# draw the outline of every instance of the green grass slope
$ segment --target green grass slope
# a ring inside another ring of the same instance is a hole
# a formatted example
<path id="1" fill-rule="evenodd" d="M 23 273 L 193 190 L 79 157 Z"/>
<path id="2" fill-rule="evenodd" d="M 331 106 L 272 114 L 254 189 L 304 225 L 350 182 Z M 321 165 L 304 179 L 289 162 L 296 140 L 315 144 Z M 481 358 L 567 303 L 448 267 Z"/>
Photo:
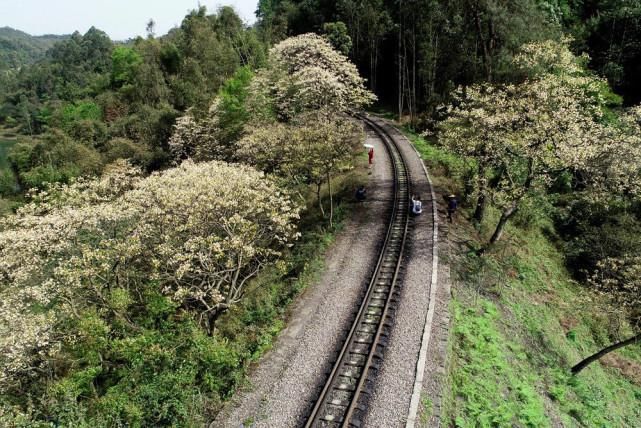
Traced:
<path id="1" fill-rule="evenodd" d="M 443 426 L 468 427 L 641 427 L 641 346 L 625 348 L 592 365 L 577 376 L 570 376 L 569 367 L 611 342 L 612 318 L 606 315 L 614 310 L 571 279 L 564 265 L 563 256 L 548 239 L 550 228 L 544 221 L 528 222 L 525 214 L 510 225 L 505 241 L 481 259 L 471 250 L 491 232 L 486 225 L 479 233 L 464 219 L 469 213 L 461 212 L 449 232 L 453 288 L 450 369 L 448 377 L 450 394 L 446 401 L 442 418 Z M 435 176 L 436 185 L 443 191 L 461 191 L 463 162 L 451 154 L 415 135 L 408 133 Z M 494 224 L 497 214 L 490 212 L 487 224 Z"/>

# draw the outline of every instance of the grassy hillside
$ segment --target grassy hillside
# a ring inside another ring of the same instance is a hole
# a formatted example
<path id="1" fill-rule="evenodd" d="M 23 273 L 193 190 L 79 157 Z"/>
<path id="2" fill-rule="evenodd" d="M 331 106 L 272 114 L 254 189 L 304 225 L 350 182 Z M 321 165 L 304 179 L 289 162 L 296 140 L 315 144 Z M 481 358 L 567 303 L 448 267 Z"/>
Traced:
<path id="1" fill-rule="evenodd" d="M 534 219 L 525 214 L 520 215 L 509 228 L 505 241 L 481 259 L 471 250 L 491 232 L 486 226 L 477 231 L 464 218 L 470 214 L 463 209 L 449 233 L 452 256 L 453 283 L 451 347 L 449 381 L 450 392 L 443 418 L 444 426 L 469 427 L 478 426 L 523 427 L 565 426 L 570 427 L 641 427 L 641 350 L 639 346 L 625 348 L 592 365 L 575 377 L 568 374 L 571 366 L 611 342 L 617 328 L 609 315 L 617 312 L 572 280 L 565 267 L 563 256 L 547 237 L 555 234 L 545 220 Z M 461 191 L 462 161 L 418 137 L 410 135 L 436 175 L 436 184 L 444 190 Z M 488 224 L 496 222 L 496 213 L 490 213 Z M 625 324 L 618 330 L 624 337 L 628 332 Z"/>
<path id="2" fill-rule="evenodd" d="M 23 65 L 32 63 L 44 56 L 45 52 L 57 42 L 63 40 L 69 36 L 46 35 L 42 36 L 32 36 L 26 33 L 9 27 L 2 27 L 0 30 L 0 70 L 15 69 Z"/>

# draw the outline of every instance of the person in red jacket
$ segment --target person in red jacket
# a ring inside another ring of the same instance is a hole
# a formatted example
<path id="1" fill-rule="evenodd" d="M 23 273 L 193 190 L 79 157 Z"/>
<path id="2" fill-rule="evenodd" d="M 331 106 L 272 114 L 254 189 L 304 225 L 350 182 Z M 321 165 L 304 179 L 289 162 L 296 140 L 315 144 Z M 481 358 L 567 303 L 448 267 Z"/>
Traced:
<path id="1" fill-rule="evenodd" d="M 368 152 L 368 155 L 369 165 L 371 165 L 373 164 L 374 150 L 373 148 L 370 148 Z"/>

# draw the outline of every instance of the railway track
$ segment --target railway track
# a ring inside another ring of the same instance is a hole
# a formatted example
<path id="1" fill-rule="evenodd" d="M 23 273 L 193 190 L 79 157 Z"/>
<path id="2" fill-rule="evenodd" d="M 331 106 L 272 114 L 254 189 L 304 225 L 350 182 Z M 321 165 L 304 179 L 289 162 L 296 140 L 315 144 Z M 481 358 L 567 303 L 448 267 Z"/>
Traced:
<path id="1" fill-rule="evenodd" d="M 357 116 L 375 131 L 384 143 L 391 158 L 394 177 L 393 206 L 387 231 L 374 271 L 357 314 L 329 376 L 305 424 L 305 428 L 334 427 L 360 427 L 367 399 L 375 375 L 382 361 L 384 349 L 391 326 L 394 309 L 400 297 L 398 279 L 408 232 L 410 192 L 410 181 L 408 169 L 393 138 L 380 124 L 364 116 Z"/>

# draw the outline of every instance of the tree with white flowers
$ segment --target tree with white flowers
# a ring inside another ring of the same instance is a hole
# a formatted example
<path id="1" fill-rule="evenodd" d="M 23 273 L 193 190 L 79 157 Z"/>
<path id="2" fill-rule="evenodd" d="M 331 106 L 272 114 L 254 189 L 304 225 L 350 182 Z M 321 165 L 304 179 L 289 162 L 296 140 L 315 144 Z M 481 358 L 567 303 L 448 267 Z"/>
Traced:
<path id="1" fill-rule="evenodd" d="M 321 109 L 330 110 L 338 114 L 359 109 L 370 104 L 376 99 L 375 95 L 366 89 L 364 79 L 360 76 L 356 67 L 346 56 L 335 50 L 327 40 L 315 34 L 309 33 L 284 40 L 271 49 L 267 67 L 259 71 L 251 84 L 248 105 L 255 118 L 265 121 L 276 119 L 280 121 L 288 121 L 299 113 Z"/>
<path id="2" fill-rule="evenodd" d="M 69 330 L 70 320 L 79 320 L 88 314 L 114 320 L 133 329 L 139 329 L 132 317 L 133 309 L 145 304 L 146 289 L 152 289 L 174 302 L 176 308 L 191 314 L 211 334 L 218 316 L 241 300 L 247 283 L 264 267 L 277 261 L 283 252 L 297 237 L 295 222 L 298 218 L 298 209 L 287 194 L 280 190 L 273 181 L 251 167 L 215 162 L 195 164 L 186 161 L 179 167 L 142 179 L 138 171 L 122 164 L 113 168 L 102 178 L 53 187 L 35 197 L 38 201 L 21 209 L 17 215 L 6 217 L 0 225 L 0 386 L 13 388 L 29 376 L 45 370 L 63 344 L 77 340 L 75 330 Z"/>
<path id="3" fill-rule="evenodd" d="M 459 91 L 459 100 L 449 108 L 449 116 L 441 126 L 443 130 L 442 141 L 456 152 L 474 158 L 480 166 L 477 181 L 481 199 L 488 191 L 494 205 L 501 209 L 501 217 L 489 242 L 490 246 L 500 239 L 507 221 L 515 214 L 522 202 L 538 189 L 546 189 L 563 170 L 583 170 L 600 154 L 603 139 L 608 135 L 602 123 L 604 100 L 601 93 L 606 82 L 589 74 L 580 66 L 582 59 L 572 56 L 566 46 L 550 42 L 525 45 L 513 62 L 529 77 L 518 85 L 472 87 L 465 91 Z M 488 173 L 492 173 L 494 184 L 489 190 L 486 185 Z M 549 58 L 561 58 L 556 63 Z"/>
<path id="4" fill-rule="evenodd" d="M 237 157 L 243 161 L 284 178 L 292 185 L 315 185 L 320 213 L 325 214 L 320 194 L 323 183 L 327 183 L 329 195 L 329 223 L 332 224 L 333 216 L 332 178 L 340 168 L 348 164 L 351 155 L 357 143 L 362 140 L 362 129 L 349 119 L 322 111 L 318 113 L 301 114 L 290 123 L 275 122 L 257 127 L 248 133 L 238 144 Z"/>

